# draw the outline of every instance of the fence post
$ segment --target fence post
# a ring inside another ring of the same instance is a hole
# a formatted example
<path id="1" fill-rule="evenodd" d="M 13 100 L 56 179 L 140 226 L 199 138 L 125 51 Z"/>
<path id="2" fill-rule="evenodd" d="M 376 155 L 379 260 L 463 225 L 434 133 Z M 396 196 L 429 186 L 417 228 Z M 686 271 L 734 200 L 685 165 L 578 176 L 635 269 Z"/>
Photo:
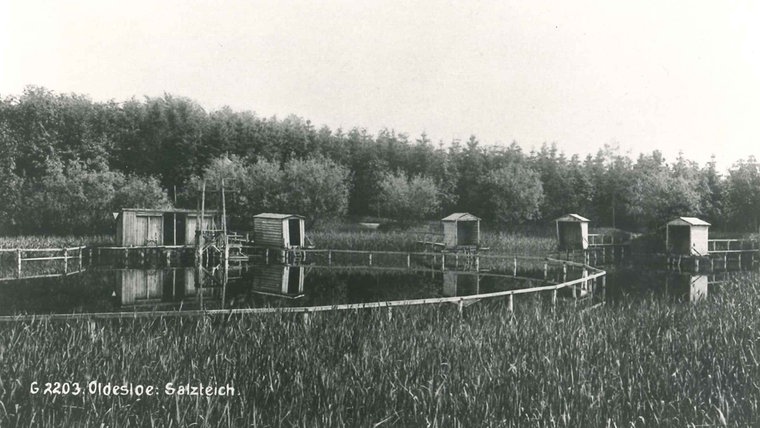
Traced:
<path id="1" fill-rule="evenodd" d="M 17 255 L 17 277 L 20 278 L 21 276 L 22 253 L 21 250 L 21 249 L 17 249 L 16 251 Z"/>
<path id="2" fill-rule="evenodd" d="M 445 253 L 442 253 L 441 262 L 441 270 L 444 271 L 445 271 Z"/>
<path id="3" fill-rule="evenodd" d="M 332 251 L 330 250 L 328 250 L 328 266 L 331 266 L 332 264 Z"/>
<path id="4" fill-rule="evenodd" d="M 463 310 L 463 301 L 461 298 L 458 302 L 458 311 L 460 315 L 462 314 Z"/>
<path id="5" fill-rule="evenodd" d="M 513 260 L 513 277 L 516 277 L 517 275 L 517 257 L 514 257 Z"/>
<path id="6" fill-rule="evenodd" d="M 64 267 L 64 275 L 67 275 L 68 273 L 68 249 L 66 248 L 63 249 Z"/>
<path id="7" fill-rule="evenodd" d="M 552 293 L 552 305 L 556 307 L 558 294 L 558 289 L 556 288 L 555 288 Z"/>
<path id="8" fill-rule="evenodd" d="M 567 281 L 567 264 L 565 263 L 563 263 L 563 274 L 562 281 L 563 283 Z M 556 293 L 556 290 L 555 291 Z"/>
<path id="9" fill-rule="evenodd" d="M 548 274 L 548 263 L 546 262 L 544 263 L 543 276 L 544 280 L 547 280 Z"/>
<path id="10" fill-rule="evenodd" d="M 509 301 L 508 305 L 509 309 L 510 312 L 514 312 L 514 294 L 510 294 L 509 297 Z"/>
<path id="11" fill-rule="evenodd" d="M 372 254 L 370 251 L 368 259 L 369 266 L 372 266 Z"/>
<path id="12" fill-rule="evenodd" d="M 407 253 L 407 268 L 411 268 L 411 254 L 409 253 Z"/>

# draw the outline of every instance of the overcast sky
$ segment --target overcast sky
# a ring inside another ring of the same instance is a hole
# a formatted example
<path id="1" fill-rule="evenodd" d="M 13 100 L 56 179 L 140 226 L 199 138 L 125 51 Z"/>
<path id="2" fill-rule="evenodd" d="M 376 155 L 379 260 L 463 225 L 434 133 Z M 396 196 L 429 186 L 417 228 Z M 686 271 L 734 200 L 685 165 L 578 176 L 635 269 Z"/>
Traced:
<path id="1" fill-rule="evenodd" d="M 462 1 L 367 2 L 361 1 L 147 1 L 111 2 L 0 0 L 0 96 L 19 95 L 29 83 L 59 92 L 88 94 L 95 101 L 170 94 L 188 96 L 210 111 L 226 105 L 267 117 L 294 114 L 332 128 L 364 127 L 373 134 L 385 126 L 416 137 L 424 131 L 436 142 L 477 136 L 485 145 L 517 142 L 526 150 L 554 141 L 566 154 L 594 152 L 608 142 L 636 154 L 659 149 L 672 161 L 681 149 L 688 158 L 704 163 L 715 153 L 722 168 L 750 155 L 760 156 L 760 29 L 760 2 L 754 1 Z"/>

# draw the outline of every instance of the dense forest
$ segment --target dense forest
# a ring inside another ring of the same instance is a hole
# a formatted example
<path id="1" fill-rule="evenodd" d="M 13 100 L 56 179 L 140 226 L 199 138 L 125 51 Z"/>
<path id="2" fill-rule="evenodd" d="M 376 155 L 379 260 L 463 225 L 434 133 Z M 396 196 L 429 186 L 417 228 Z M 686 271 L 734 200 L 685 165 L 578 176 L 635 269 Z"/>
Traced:
<path id="1" fill-rule="evenodd" d="M 224 180 L 234 223 L 246 229 L 250 214 L 261 212 L 296 212 L 315 220 L 344 216 L 393 218 L 401 221 L 436 218 L 453 211 L 467 211 L 504 226 L 548 221 L 571 211 L 589 217 L 597 226 L 611 226 L 638 231 L 650 229 L 677 215 L 699 216 L 722 230 L 758 231 L 760 207 L 760 166 L 753 156 L 734 164 L 724 175 L 712 161 L 702 166 L 681 156 L 670 163 L 657 151 L 633 158 L 608 145 L 591 157 L 567 156 L 553 144 L 526 153 L 516 142 L 506 147 L 482 145 L 474 135 L 466 141 L 432 142 L 424 133 L 416 137 L 386 129 L 373 136 L 360 128 L 331 130 L 296 116 L 264 118 L 250 112 L 239 112 L 226 108 L 208 112 L 191 99 L 172 95 L 119 102 L 94 102 L 84 95 L 56 93 L 41 87 L 27 87 L 21 95 L 0 98 L 0 230 L 1 234 L 110 232 L 112 224 L 111 212 L 123 207 L 197 207 L 201 182 L 212 195 Z"/>

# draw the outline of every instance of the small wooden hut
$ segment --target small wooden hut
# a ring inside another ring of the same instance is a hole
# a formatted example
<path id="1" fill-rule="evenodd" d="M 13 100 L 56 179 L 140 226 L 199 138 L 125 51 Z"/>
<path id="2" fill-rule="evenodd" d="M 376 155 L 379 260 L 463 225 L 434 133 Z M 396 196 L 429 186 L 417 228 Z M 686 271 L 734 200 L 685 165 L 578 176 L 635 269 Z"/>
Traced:
<path id="1" fill-rule="evenodd" d="M 587 249 L 589 244 L 588 239 L 588 227 L 590 220 L 577 214 L 568 214 L 555 220 L 557 233 L 557 237 L 559 245 L 559 250 L 564 250 Z"/>
<path id="2" fill-rule="evenodd" d="M 304 296 L 304 266 L 274 265 L 263 265 L 254 269 L 253 284 L 252 288 L 255 293 L 293 299 Z"/>
<path id="3" fill-rule="evenodd" d="M 669 253 L 676 254 L 703 256 L 708 254 L 708 242 L 709 228 L 710 224 L 700 219 L 693 217 L 680 217 L 670 221 L 666 225 L 666 248 Z"/>
<path id="4" fill-rule="evenodd" d="M 195 244 L 195 232 L 202 214 L 198 210 L 180 209 L 157 209 L 125 208 L 116 214 L 117 228 L 117 245 L 126 247 L 133 246 L 190 246 Z M 204 229 L 214 229 L 221 219 L 221 212 L 206 210 L 203 215 L 204 219 L 203 224 Z"/>
<path id="5" fill-rule="evenodd" d="M 256 246 L 271 248 L 284 249 L 304 247 L 305 237 L 305 221 L 303 216 L 292 214 L 261 213 L 254 216 L 254 242 Z"/>
<path id="6" fill-rule="evenodd" d="M 480 243 L 480 218 L 468 213 L 454 213 L 442 219 L 444 240 L 443 243 L 445 249 L 457 249 L 462 248 L 477 249 Z"/>

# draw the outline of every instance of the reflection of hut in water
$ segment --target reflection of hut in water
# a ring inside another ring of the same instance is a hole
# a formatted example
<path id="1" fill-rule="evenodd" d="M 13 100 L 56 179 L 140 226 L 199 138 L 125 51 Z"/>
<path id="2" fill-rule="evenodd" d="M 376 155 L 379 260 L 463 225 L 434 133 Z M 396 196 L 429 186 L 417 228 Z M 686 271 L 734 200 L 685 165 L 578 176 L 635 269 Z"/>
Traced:
<path id="1" fill-rule="evenodd" d="M 688 296 L 689 301 L 694 302 L 698 301 L 707 297 L 709 289 L 709 280 L 708 275 L 676 274 L 666 276 L 666 285 L 668 289 L 668 294 L 685 300 Z"/>
<path id="2" fill-rule="evenodd" d="M 197 289 L 195 285 L 195 273 L 193 268 L 178 268 L 174 269 L 123 269 L 119 271 L 119 276 L 121 295 L 121 305 L 128 305 L 150 304 L 164 302 L 176 302 L 188 297 L 197 295 Z"/>
<path id="3" fill-rule="evenodd" d="M 447 249 L 455 249 L 459 248 L 468 249 L 477 249 L 480 243 L 480 218 L 468 213 L 454 213 L 442 219 L 444 239 L 443 245 Z"/>
<path id="4" fill-rule="evenodd" d="M 305 234 L 305 224 L 304 217 L 299 215 L 287 214 L 261 213 L 254 216 L 254 243 L 258 246 L 272 248 L 298 248 L 304 246 Z"/>
<path id="5" fill-rule="evenodd" d="M 700 256 L 708 254 L 708 236 L 710 224 L 700 219 L 692 217 L 680 217 L 667 223 L 666 228 L 666 248 L 669 253 Z"/>
<path id="6" fill-rule="evenodd" d="M 695 275 L 691 277 L 690 286 L 690 301 L 695 302 L 707 297 L 708 293 L 708 275 Z"/>
<path id="7" fill-rule="evenodd" d="M 195 231 L 199 225 L 200 211 L 184 209 L 170 209 L 166 210 L 152 209 L 124 208 L 117 215 L 117 246 L 140 246 L 153 245 L 158 246 L 181 245 L 193 245 L 195 241 Z M 216 211 L 206 211 L 203 215 L 204 219 L 203 224 L 204 229 L 213 229 L 220 221 L 220 213 Z"/>
<path id="8" fill-rule="evenodd" d="M 474 273 L 462 273 L 450 271 L 445 271 L 443 274 L 443 296 L 448 297 L 475 295 L 480 293 L 480 278 L 478 274 Z"/>
<path id="9" fill-rule="evenodd" d="M 290 298 L 296 298 L 304 296 L 304 266 L 274 265 L 263 265 L 254 269 L 253 284 L 253 290 L 255 293 Z"/>
<path id="10" fill-rule="evenodd" d="M 569 214 L 555 220 L 556 224 L 557 236 L 559 244 L 559 250 L 588 249 L 588 227 L 590 220 L 577 214 Z"/>

